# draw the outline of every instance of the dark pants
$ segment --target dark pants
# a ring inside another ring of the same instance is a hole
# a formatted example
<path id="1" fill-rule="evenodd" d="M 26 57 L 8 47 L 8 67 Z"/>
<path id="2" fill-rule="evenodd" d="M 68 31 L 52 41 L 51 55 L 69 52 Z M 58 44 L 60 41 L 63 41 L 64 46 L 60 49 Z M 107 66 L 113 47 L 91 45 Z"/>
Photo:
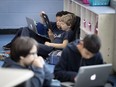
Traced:
<path id="1" fill-rule="evenodd" d="M 39 55 L 43 57 L 45 59 L 47 59 L 45 58 L 49 56 L 48 55 L 52 50 L 53 52 L 54 48 L 43 44 L 39 43 L 38 54 Z"/>
<path id="2" fill-rule="evenodd" d="M 43 44 L 47 41 L 50 41 L 47 37 L 37 34 L 31 30 L 27 27 L 24 27 L 20 29 L 19 30 L 16 34 L 15 36 L 10 43 L 7 44 L 12 45 L 13 41 L 18 37 L 23 36 L 28 36 L 33 38 L 39 43 L 38 54 L 39 55 L 44 57 L 45 59 L 47 57 L 50 52 L 55 48 L 51 47 L 45 45 Z"/>
<path id="3" fill-rule="evenodd" d="M 15 36 L 11 41 L 12 42 L 8 43 L 10 45 L 14 42 L 17 37 L 24 36 L 30 36 L 29 33 L 29 31 L 27 27 L 22 27 L 24 28 L 20 28 L 17 32 Z"/>

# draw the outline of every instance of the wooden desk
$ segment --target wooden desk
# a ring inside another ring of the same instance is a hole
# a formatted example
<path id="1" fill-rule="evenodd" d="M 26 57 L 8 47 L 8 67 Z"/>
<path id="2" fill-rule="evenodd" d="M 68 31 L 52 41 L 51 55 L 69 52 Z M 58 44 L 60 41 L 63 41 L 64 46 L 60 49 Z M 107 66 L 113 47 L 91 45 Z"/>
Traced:
<path id="1" fill-rule="evenodd" d="M 4 68 L 0 68 L 0 87 L 12 87 L 17 85 L 27 80 L 33 76 L 35 74 L 33 72 L 29 70 L 26 70 L 22 69 L 24 70 L 20 69 L 10 69 Z"/>

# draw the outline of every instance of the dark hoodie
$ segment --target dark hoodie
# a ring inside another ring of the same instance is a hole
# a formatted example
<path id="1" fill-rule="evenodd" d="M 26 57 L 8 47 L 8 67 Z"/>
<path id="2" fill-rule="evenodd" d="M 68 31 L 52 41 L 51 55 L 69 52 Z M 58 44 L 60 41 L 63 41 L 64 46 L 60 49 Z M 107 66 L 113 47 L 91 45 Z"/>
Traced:
<path id="1" fill-rule="evenodd" d="M 55 67 L 54 72 L 55 78 L 63 82 L 69 81 L 74 82 L 74 79 L 77 74 L 78 71 L 80 66 L 86 66 L 90 65 L 103 64 L 103 60 L 101 54 L 99 52 L 93 57 L 89 59 L 86 59 L 82 58 L 82 57 L 79 51 L 76 46 L 79 42 L 79 40 L 76 40 L 76 41 L 69 43 L 67 47 L 63 50 L 61 57 L 58 63 Z"/>
<path id="2" fill-rule="evenodd" d="M 46 67 L 45 65 L 43 69 L 41 68 L 36 67 L 32 66 L 24 67 L 15 62 L 9 58 L 6 58 L 2 67 L 9 68 L 25 69 L 28 69 L 33 71 L 34 72 L 34 76 L 32 78 L 25 82 L 21 84 L 16 86 L 17 87 L 50 87 L 51 82 L 52 78 L 52 76 L 46 68 Z"/>

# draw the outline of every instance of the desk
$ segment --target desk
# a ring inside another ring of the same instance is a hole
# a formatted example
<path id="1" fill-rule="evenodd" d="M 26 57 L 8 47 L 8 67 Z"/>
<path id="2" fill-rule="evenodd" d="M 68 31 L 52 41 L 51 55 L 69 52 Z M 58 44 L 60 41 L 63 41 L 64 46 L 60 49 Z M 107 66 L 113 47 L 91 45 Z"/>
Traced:
<path id="1" fill-rule="evenodd" d="M 12 69 L 4 68 L 0 68 L 0 87 L 12 87 L 17 85 L 27 80 L 33 76 L 35 74 L 33 72 L 29 70 L 26 70 L 22 69 L 24 70 L 20 69 Z"/>

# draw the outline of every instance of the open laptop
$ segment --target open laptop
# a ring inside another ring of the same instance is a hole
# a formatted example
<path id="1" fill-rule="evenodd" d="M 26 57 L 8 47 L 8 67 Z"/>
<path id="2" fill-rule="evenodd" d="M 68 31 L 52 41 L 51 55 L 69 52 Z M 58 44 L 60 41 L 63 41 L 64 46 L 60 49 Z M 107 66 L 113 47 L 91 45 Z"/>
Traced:
<path id="1" fill-rule="evenodd" d="M 108 79 L 109 75 L 111 72 L 112 68 L 112 64 L 100 64 L 102 65 L 98 65 L 84 66 L 80 67 L 79 71 L 77 75 L 77 79 L 75 83 L 69 82 L 64 82 L 62 83 L 63 87 L 104 87 L 104 86 L 106 83 Z"/>
<path id="2" fill-rule="evenodd" d="M 36 33 L 39 41 L 37 42 L 43 43 L 47 41 L 51 42 L 49 41 L 51 40 L 47 37 L 38 33 L 36 25 L 36 22 L 32 19 L 28 17 L 26 17 L 27 24 L 29 29 Z"/>
<path id="3" fill-rule="evenodd" d="M 104 86 L 108 79 L 109 75 L 111 72 L 112 68 L 112 64 L 100 64 L 102 65 L 98 65 L 86 66 L 80 67 L 79 72 L 77 75 L 77 80 L 74 85 L 74 87 L 97 87 Z"/>
<path id="4" fill-rule="evenodd" d="M 28 17 L 26 17 L 27 24 L 29 29 L 30 29 L 36 33 L 38 34 L 36 24 L 36 22 L 32 19 Z"/>

